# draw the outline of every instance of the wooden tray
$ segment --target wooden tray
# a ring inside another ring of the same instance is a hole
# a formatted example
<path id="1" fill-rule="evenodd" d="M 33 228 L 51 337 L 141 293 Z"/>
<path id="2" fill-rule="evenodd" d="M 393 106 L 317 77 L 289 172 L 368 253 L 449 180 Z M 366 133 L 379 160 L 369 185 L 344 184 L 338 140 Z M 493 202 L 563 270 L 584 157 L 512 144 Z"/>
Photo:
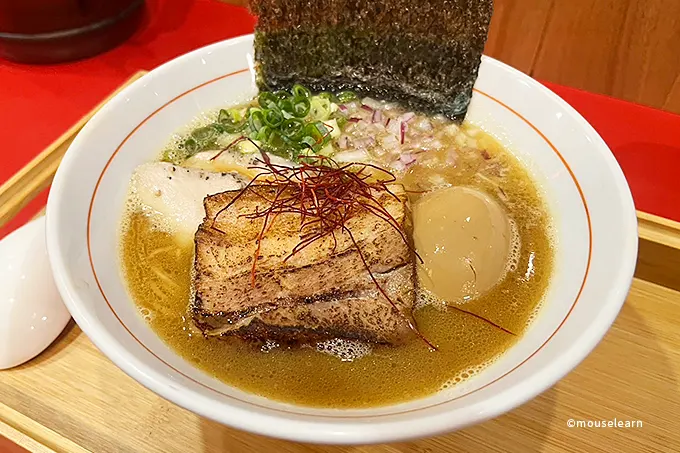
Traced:
<path id="1" fill-rule="evenodd" d="M 0 372 L 0 434 L 31 451 L 80 452 L 296 452 L 353 452 L 416 452 L 420 453 L 489 451 L 500 452 L 615 452 L 638 451 L 676 452 L 680 450 L 680 330 L 678 326 L 680 315 L 680 224 L 641 212 L 639 217 L 640 248 L 636 277 L 627 301 L 614 325 L 600 345 L 579 367 L 554 387 L 518 409 L 491 421 L 445 436 L 397 444 L 360 447 L 335 447 L 308 445 L 276 440 L 231 429 L 195 415 L 157 396 L 127 376 L 99 352 L 73 322 L 44 353 L 22 367 Z M 49 183 L 62 155 L 90 114 L 0 189 L 0 226 Z M 569 428 L 570 420 L 641 420 L 642 428 Z"/>

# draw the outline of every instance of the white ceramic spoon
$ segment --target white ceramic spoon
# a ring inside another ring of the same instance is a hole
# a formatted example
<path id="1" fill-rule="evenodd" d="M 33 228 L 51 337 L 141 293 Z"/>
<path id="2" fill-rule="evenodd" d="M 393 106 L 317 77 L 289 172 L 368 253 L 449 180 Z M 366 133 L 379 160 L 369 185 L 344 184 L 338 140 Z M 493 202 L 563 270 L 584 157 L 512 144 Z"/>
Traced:
<path id="1" fill-rule="evenodd" d="M 27 224 L 0 241 L 0 369 L 12 368 L 30 360 L 39 354 L 52 343 L 68 323 L 70 316 L 60 297 L 54 282 L 47 255 L 45 239 L 45 221 L 43 216 Z"/>

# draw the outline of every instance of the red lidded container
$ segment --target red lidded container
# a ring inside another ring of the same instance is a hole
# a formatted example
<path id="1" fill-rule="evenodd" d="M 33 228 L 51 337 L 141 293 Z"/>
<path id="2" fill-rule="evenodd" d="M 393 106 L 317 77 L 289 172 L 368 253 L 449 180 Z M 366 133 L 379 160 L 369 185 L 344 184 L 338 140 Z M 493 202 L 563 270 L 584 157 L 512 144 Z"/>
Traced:
<path id="1" fill-rule="evenodd" d="M 84 58 L 100 53 L 113 47 L 130 37 L 140 24 L 144 8 L 144 0 L 0 0 L 0 57 L 24 63 L 56 63 Z"/>

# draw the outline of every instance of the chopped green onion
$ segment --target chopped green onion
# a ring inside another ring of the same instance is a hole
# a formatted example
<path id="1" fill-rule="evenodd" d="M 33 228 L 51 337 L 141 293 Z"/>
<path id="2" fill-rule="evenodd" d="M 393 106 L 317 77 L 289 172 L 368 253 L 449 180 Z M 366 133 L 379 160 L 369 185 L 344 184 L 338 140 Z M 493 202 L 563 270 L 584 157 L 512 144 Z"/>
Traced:
<path id="1" fill-rule="evenodd" d="M 226 132 L 226 127 L 223 125 L 219 123 L 214 123 L 209 126 L 211 127 L 215 130 L 217 134 L 221 134 L 225 132 Z"/>
<path id="2" fill-rule="evenodd" d="M 344 127 L 348 122 L 348 118 L 343 115 L 338 115 L 333 119 L 335 119 L 340 129 L 344 128 Z"/>
<path id="3" fill-rule="evenodd" d="M 284 99 L 279 101 L 278 106 L 283 115 L 284 119 L 289 119 L 295 117 L 294 105 L 292 99 Z"/>
<path id="4" fill-rule="evenodd" d="M 297 138 L 301 132 L 303 128 L 303 124 L 302 120 L 295 118 L 284 120 L 281 126 L 281 131 L 282 135 L 286 138 L 293 139 Z"/>
<path id="5" fill-rule="evenodd" d="M 328 129 L 327 125 L 320 121 L 315 121 L 317 122 L 312 123 L 317 129 L 323 138 L 329 136 L 330 132 L 329 127 Z"/>
<path id="6" fill-rule="evenodd" d="M 265 125 L 257 131 L 257 140 L 264 142 L 268 142 L 269 138 L 272 133 L 272 128 L 266 125 Z"/>
<path id="7" fill-rule="evenodd" d="M 306 88 L 300 84 L 296 84 L 292 87 L 291 92 L 295 98 L 308 98 L 311 96 L 311 92 Z"/>
<path id="8" fill-rule="evenodd" d="M 319 155 L 326 156 L 328 157 L 334 154 L 335 150 L 332 143 L 327 143 L 326 145 L 321 148 L 318 152 Z"/>
<path id="9" fill-rule="evenodd" d="M 217 121 L 220 123 L 225 123 L 232 122 L 236 120 L 237 120 L 236 116 L 239 113 L 232 109 L 228 111 L 228 110 L 224 109 L 220 109 Z"/>
<path id="10" fill-rule="evenodd" d="M 319 96 L 316 96 L 311 99 L 310 105 L 309 118 L 312 120 L 326 120 L 330 117 L 331 111 L 331 103 L 329 99 L 323 98 Z"/>
<path id="11" fill-rule="evenodd" d="M 257 133 L 261 128 L 265 126 L 265 121 L 263 112 L 259 109 L 253 108 L 249 110 L 249 118 L 248 120 L 251 131 Z"/>
<path id="12" fill-rule="evenodd" d="M 305 136 L 310 136 L 314 137 L 315 140 L 319 140 L 323 137 L 323 133 L 322 132 L 317 125 L 317 123 L 308 123 L 304 128 L 303 132 Z"/>
<path id="13" fill-rule="evenodd" d="M 214 138 L 217 132 L 213 127 L 209 126 L 204 126 L 206 127 L 201 127 L 196 129 L 191 132 L 191 136 L 198 142 L 206 142 Z"/>
<path id="14" fill-rule="evenodd" d="M 283 121 L 283 115 L 278 107 L 274 106 L 274 107 L 266 111 L 264 118 L 265 123 L 270 127 L 275 128 L 279 126 Z"/>
<path id="15" fill-rule="evenodd" d="M 278 131 L 273 131 L 268 138 L 268 143 L 271 147 L 276 148 L 280 148 L 284 147 L 286 143 L 281 135 Z"/>
<path id="16" fill-rule="evenodd" d="M 270 109 L 277 106 L 279 100 L 276 95 L 270 92 L 262 92 L 258 98 L 258 102 L 260 106 L 264 109 Z"/>
<path id="17" fill-rule="evenodd" d="M 348 102 L 357 98 L 356 93 L 345 91 L 336 96 L 328 92 L 324 92 L 314 95 L 304 86 L 295 84 L 290 91 L 260 92 L 255 103 L 250 103 L 248 108 L 220 109 L 216 123 L 195 129 L 176 150 L 167 150 L 163 156 L 164 160 L 178 163 L 200 151 L 211 149 L 219 149 L 220 135 L 225 134 L 241 134 L 255 141 L 268 152 L 297 161 L 313 155 L 332 155 L 335 151 L 332 141 L 338 137 L 347 120 L 346 116 L 337 110 L 337 102 Z M 244 141 L 240 146 L 241 152 L 253 152 L 253 147 Z"/>
<path id="18" fill-rule="evenodd" d="M 306 147 L 302 149 L 299 154 L 302 157 L 308 157 L 315 156 L 316 153 L 315 152 L 312 148 L 313 147 Z"/>
<path id="19" fill-rule="evenodd" d="M 233 118 L 231 114 L 225 109 L 220 109 L 218 116 L 218 122 L 221 123 L 225 123 L 233 120 Z"/>
<path id="20" fill-rule="evenodd" d="M 304 136 L 300 141 L 301 143 L 306 145 L 310 148 L 313 148 L 316 144 L 316 140 L 311 136 Z"/>
<path id="21" fill-rule="evenodd" d="M 175 164 L 179 164 L 191 156 L 185 151 L 187 150 L 169 149 L 165 151 L 164 150 L 161 160 L 167 162 Z"/>
<path id="22" fill-rule="evenodd" d="M 194 138 L 190 137 L 185 140 L 184 144 L 184 148 L 186 152 L 192 155 L 199 151 L 200 148 L 198 143 Z"/>
<path id="23" fill-rule="evenodd" d="M 322 146 L 329 141 L 329 132 L 325 125 L 321 122 L 316 122 L 307 124 L 304 128 L 302 133 L 302 137 L 300 142 L 306 145 L 311 148 L 315 148 L 318 144 Z"/>
<path id="24" fill-rule="evenodd" d="M 339 102 L 344 103 L 352 101 L 356 99 L 357 99 L 357 97 L 356 93 L 349 91 L 344 91 L 339 93 L 338 92 L 337 97 Z"/>
<path id="25" fill-rule="evenodd" d="M 234 109 L 229 110 L 221 109 L 218 116 L 218 123 L 224 126 L 225 131 L 229 133 L 234 133 L 239 132 L 245 128 L 247 124 L 247 120 L 238 111 Z"/>
<path id="26" fill-rule="evenodd" d="M 293 113 L 296 117 L 300 118 L 304 118 L 310 111 L 311 106 L 310 102 L 308 98 L 295 98 L 293 106 Z"/>

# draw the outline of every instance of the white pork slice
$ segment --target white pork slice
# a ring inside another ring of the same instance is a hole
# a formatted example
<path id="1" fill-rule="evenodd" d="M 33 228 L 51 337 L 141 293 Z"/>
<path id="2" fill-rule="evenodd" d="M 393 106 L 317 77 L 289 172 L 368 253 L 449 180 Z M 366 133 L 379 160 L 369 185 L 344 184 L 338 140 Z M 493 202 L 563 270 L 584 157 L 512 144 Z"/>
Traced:
<path id="1" fill-rule="evenodd" d="M 186 237 L 193 237 L 204 216 L 203 200 L 206 196 L 232 190 L 237 190 L 243 188 L 247 182 L 243 177 L 235 173 L 221 173 L 192 168 L 186 168 L 163 162 L 154 162 L 140 165 L 135 171 L 131 180 L 131 195 L 142 205 L 142 209 L 153 212 L 152 218 L 159 228 L 167 229 L 171 232 Z"/>

